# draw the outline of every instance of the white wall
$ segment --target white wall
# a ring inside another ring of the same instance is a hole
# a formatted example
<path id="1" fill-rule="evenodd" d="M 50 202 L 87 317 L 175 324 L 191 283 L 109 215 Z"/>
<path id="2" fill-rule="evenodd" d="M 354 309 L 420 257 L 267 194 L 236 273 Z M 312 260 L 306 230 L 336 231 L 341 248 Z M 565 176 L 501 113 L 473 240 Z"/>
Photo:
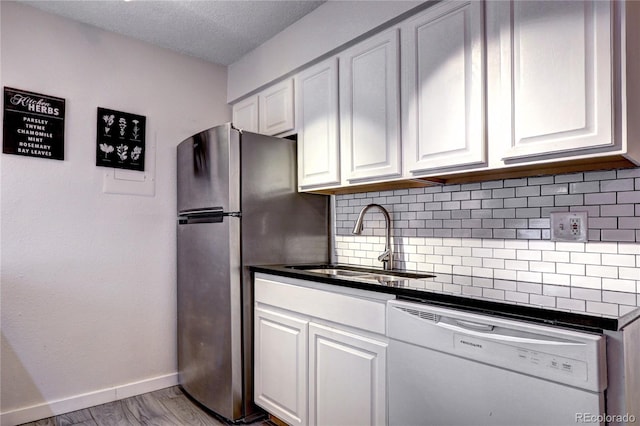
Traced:
<path id="1" fill-rule="evenodd" d="M 175 146 L 190 134 L 230 119 L 231 113 L 225 101 L 227 69 L 51 15 L 17 3 L 2 1 L 1 7 L 1 85 L 66 98 L 65 161 L 60 161 L 1 154 L 1 378 L 0 409 L 3 425 L 20 423 L 170 385 L 176 382 L 175 205 Z M 155 196 L 105 194 L 102 190 L 105 168 L 95 167 L 96 108 L 100 106 L 147 116 L 147 140 L 154 138 L 157 142 Z"/>
<path id="2" fill-rule="evenodd" d="M 227 100 L 233 102 L 264 85 L 268 84 L 306 64 L 421 4 L 422 0 L 401 1 L 397 0 L 373 1 L 328 1 L 243 57 L 229 66 Z"/>

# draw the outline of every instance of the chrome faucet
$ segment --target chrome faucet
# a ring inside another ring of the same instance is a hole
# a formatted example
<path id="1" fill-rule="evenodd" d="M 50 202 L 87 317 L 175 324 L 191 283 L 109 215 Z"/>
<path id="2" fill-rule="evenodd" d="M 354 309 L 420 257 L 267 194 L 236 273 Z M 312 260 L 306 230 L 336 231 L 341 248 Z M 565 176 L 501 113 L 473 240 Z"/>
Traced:
<path id="1" fill-rule="evenodd" d="M 393 252 L 391 242 L 391 220 L 388 211 L 380 205 L 376 204 L 369 204 L 362 209 L 359 214 L 352 232 L 353 234 L 357 235 L 361 234 L 363 227 L 363 219 L 366 211 L 373 207 L 376 207 L 381 210 L 385 218 L 385 222 L 386 226 L 385 231 L 385 251 L 377 257 L 379 261 L 383 262 L 383 270 L 389 270 L 393 269 Z"/>

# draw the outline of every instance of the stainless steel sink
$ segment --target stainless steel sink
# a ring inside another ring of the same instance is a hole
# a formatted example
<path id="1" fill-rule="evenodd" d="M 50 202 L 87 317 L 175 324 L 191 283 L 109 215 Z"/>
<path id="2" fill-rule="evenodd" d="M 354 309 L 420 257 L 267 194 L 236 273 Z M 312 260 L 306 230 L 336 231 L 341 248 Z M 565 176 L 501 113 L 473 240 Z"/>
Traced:
<path id="1" fill-rule="evenodd" d="M 388 283 L 411 279 L 422 279 L 435 277 L 435 275 L 414 273 L 412 272 L 387 270 L 381 271 L 344 265 L 304 265 L 300 266 L 291 266 L 288 268 L 303 270 L 307 272 L 317 273 L 331 276 L 347 278 L 353 280 L 375 283 Z"/>
<path id="2" fill-rule="evenodd" d="M 343 269 L 331 268 L 320 268 L 316 269 L 305 269 L 305 271 L 332 275 L 341 276 L 359 276 L 367 273 L 365 273 L 356 271 L 352 271 Z"/>

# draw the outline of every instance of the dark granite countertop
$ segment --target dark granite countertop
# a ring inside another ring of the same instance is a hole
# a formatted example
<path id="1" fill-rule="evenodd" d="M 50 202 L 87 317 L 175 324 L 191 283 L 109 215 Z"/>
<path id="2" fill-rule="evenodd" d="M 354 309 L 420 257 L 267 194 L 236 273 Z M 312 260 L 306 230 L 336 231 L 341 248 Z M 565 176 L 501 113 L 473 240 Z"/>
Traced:
<path id="1" fill-rule="evenodd" d="M 389 282 L 364 282 L 355 277 L 339 276 L 317 272 L 309 271 L 311 265 L 266 265 L 249 267 L 252 271 L 346 287 L 392 294 L 401 299 L 467 310 L 480 313 L 551 325 L 596 332 L 617 331 L 640 317 L 640 307 L 613 303 L 602 303 L 608 299 L 616 300 L 615 291 L 613 297 L 601 290 L 551 286 L 537 283 L 437 273 L 434 277 L 417 279 L 400 279 Z M 638 297 L 630 293 L 621 293 L 617 299 Z M 384 274 L 383 270 L 362 268 L 363 271 L 373 271 Z"/>

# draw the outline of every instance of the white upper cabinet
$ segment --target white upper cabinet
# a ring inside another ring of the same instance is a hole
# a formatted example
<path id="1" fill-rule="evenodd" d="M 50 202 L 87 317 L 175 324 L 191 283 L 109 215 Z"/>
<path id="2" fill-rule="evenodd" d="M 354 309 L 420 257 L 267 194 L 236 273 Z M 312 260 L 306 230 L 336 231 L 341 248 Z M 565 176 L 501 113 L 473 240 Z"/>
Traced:
<path id="1" fill-rule="evenodd" d="M 318 64 L 302 72 L 295 77 L 296 108 L 298 141 L 298 184 L 301 189 L 321 186 L 336 185 L 340 183 L 340 167 L 338 93 L 338 61 L 335 57 Z"/>
<path id="2" fill-rule="evenodd" d="M 441 3 L 402 23 L 402 81 L 404 153 L 405 175 L 409 177 L 440 169 L 448 169 L 486 163 L 485 112 L 485 101 L 484 90 L 485 74 L 484 59 L 483 2 L 476 1 Z"/>
<path id="3" fill-rule="evenodd" d="M 490 82 L 492 93 L 497 96 L 490 111 L 493 128 L 490 135 L 493 141 L 505 141 L 503 148 L 496 153 L 507 163 L 521 162 L 542 157 L 567 157 L 588 151 L 616 148 L 612 132 L 613 102 L 613 84 L 612 71 L 614 64 L 612 34 L 612 8 L 615 2 L 603 1 L 496 1 L 488 3 L 488 24 L 493 32 L 488 38 L 499 45 L 493 47 L 499 51 L 497 81 Z"/>
<path id="4" fill-rule="evenodd" d="M 256 95 L 245 99 L 233 105 L 232 111 L 233 115 L 233 123 L 236 128 L 256 133 L 259 131 L 258 116 L 258 96 Z"/>
<path id="5" fill-rule="evenodd" d="M 260 92 L 259 97 L 259 133 L 270 135 L 277 135 L 294 129 L 294 106 L 293 79 L 288 79 L 276 84 L 275 84 Z"/>
<path id="6" fill-rule="evenodd" d="M 374 36 L 340 53 L 340 105 L 341 149 L 343 177 L 343 183 L 355 183 L 366 179 L 395 177 L 401 175 L 401 151 L 399 85 L 399 30 L 395 28 Z"/>

